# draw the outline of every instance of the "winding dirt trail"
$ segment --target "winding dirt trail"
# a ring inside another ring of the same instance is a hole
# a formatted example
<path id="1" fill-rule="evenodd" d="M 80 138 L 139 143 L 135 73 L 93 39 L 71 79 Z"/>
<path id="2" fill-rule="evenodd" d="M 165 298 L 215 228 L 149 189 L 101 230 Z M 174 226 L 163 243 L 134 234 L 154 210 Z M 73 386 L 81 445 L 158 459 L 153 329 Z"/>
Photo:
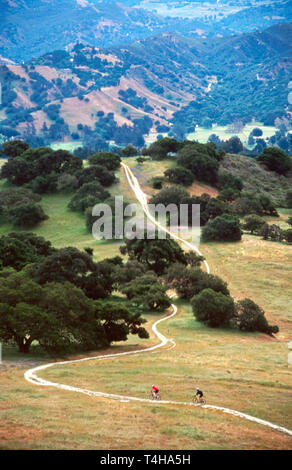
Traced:
<path id="1" fill-rule="evenodd" d="M 61 365 L 66 365 L 96 360 L 101 361 L 123 356 L 136 355 L 144 353 L 151 352 L 163 347 L 168 343 L 172 343 L 171 350 L 176 344 L 173 339 L 166 338 L 163 334 L 158 331 L 157 326 L 161 323 L 175 316 L 177 312 L 177 307 L 172 303 L 173 310 L 171 314 L 155 322 L 152 327 L 154 333 L 160 341 L 157 345 L 144 349 L 126 352 L 86 358 L 75 360 L 51 363 L 43 365 L 27 370 L 24 375 L 25 379 L 29 382 L 39 386 L 53 387 L 74 392 L 80 393 L 91 396 L 100 397 L 117 400 L 124 402 L 138 402 L 154 404 L 158 406 L 170 404 L 180 406 L 185 406 L 194 407 L 198 406 L 207 410 L 213 410 L 221 412 L 265 426 L 269 428 L 292 436 L 292 431 L 286 428 L 235 410 L 213 405 L 196 405 L 191 402 L 181 402 L 161 400 L 162 401 L 153 401 L 149 399 L 121 395 L 89 390 L 55 382 L 44 379 L 38 376 L 37 373 L 43 370 Z M 147 204 L 147 198 L 141 189 L 137 179 L 127 165 L 122 163 L 128 181 L 143 209 L 145 213 L 154 224 L 164 231 L 183 243 L 189 248 L 195 251 L 201 256 L 199 249 L 185 240 L 175 236 L 157 222 L 149 212 Z M 211 271 L 206 260 L 204 263 L 208 273 Z"/>

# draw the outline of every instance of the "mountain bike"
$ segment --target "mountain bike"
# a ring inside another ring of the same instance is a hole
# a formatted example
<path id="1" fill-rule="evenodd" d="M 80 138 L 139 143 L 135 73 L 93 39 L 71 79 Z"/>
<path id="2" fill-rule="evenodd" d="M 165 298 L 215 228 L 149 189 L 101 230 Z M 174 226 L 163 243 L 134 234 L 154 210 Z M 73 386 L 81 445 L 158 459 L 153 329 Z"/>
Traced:
<path id="1" fill-rule="evenodd" d="M 200 398 L 195 395 L 193 399 L 193 402 L 196 404 L 202 404 L 202 405 L 206 404 L 206 400 L 203 398 L 202 397 Z"/>
<path id="2" fill-rule="evenodd" d="M 159 400 L 157 401 L 161 400 L 161 397 L 159 393 L 155 393 L 152 391 L 151 390 L 150 397 L 148 397 L 152 400 Z"/>

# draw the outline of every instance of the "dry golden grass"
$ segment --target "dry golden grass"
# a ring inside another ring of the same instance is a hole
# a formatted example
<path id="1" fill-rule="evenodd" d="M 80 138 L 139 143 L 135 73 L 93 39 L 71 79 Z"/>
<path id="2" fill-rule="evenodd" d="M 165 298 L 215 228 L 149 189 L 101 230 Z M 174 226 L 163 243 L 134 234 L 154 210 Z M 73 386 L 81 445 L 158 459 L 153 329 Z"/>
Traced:
<path id="1" fill-rule="evenodd" d="M 249 422 L 240 421 L 236 418 L 197 408 L 179 407 L 171 405 L 166 406 L 122 403 L 105 399 L 98 399 L 51 388 L 39 389 L 32 385 L 23 383 L 22 372 L 14 371 L 10 378 L 6 377 L 1 391 L 6 398 L 0 402 L 1 417 L 0 432 L 0 449 L 7 449 L 179 449 L 288 449 L 291 445 L 291 438 Z M 7 385 L 10 381 L 10 388 L 7 393 Z"/>
<path id="2" fill-rule="evenodd" d="M 218 195 L 218 191 L 213 187 L 198 181 L 195 181 L 191 186 L 187 188 L 187 191 L 193 196 L 200 196 L 205 193 L 205 194 L 209 194 L 212 197 L 217 197 Z"/>
<path id="3" fill-rule="evenodd" d="M 178 316 L 159 325 L 159 330 L 166 336 L 175 340 L 177 348 L 104 361 L 93 360 L 85 363 L 51 368 L 38 374 L 51 380 L 95 390 L 147 398 L 152 383 L 158 383 L 163 398 L 182 402 L 191 400 L 195 386 L 199 385 L 205 392 L 208 403 L 239 410 L 292 429 L 291 397 L 292 393 L 291 367 L 287 363 L 288 350 L 287 343 L 292 334 L 291 296 L 292 274 L 292 246 L 265 241 L 246 234 L 239 243 L 203 243 L 200 248 L 208 261 L 212 272 L 219 275 L 228 282 L 231 293 L 236 299 L 251 298 L 265 309 L 269 322 L 280 325 L 280 332 L 275 339 L 262 334 L 250 334 L 227 330 L 209 329 L 195 320 L 189 304 L 178 301 Z M 254 423 L 214 411 L 186 406 L 132 403 L 85 396 L 72 392 L 34 386 L 24 381 L 23 370 L 14 368 L 0 372 L 1 387 L 0 398 L 0 448 L 5 449 L 267 449 L 291 449 L 292 438 Z M 152 176 L 163 173 L 164 162 L 148 162 L 139 166 L 134 159 L 127 159 L 127 163 L 139 171 L 143 189 Z M 114 345 L 110 352 L 120 352 L 153 344 L 156 340 L 152 334 L 149 342 L 132 336 L 124 345 Z M 133 196 L 127 185 L 124 175 L 120 170 L 120 183 L 113 190 L 113 194 L 123 193 L 126 198 L 133 201 Z M 94 253 L 98 259 L 108 256 L 102 244 L 96 244 Z M 283 224 L 291 212 L 282 210 L 279 223 Z M 158 315 L 148 315 L 148 330 Z M 108 249 L 113 255 L 115 251 L 109 242 Z"/>
<path id="4" fill-rule="evenodd" d="M 50 449 L 217 449 L 290 449 L 292 440 L 288 436 L 253 423 L 218 412 L 191 407 L 175 405 L 141 404 L 85 396 L 52 388 L 41 388 L 24 382 L 22 370 L 1 372 L 1 394 L 0 407 L 1 419 L 0 434 L 1 448 Z M 234 408 L 291 428 L 291 408 L 289 404 L 292 385 L 286 361 L 287 351 L 285 343 L 254 334 L 250 335 L 208 329 L 195 321 L 187 304 L 179 302 L 179 315 L 168 322 L 161 325 L 160 330 L 166 335 L 175 339 L 177 345 L 175 349 L 158 351 L 154 354 L 149 353 L 103 361 L 94 360 L 81 364 L 54 367 L 38 374 L 51 380 L 96 390 L 147 398 L 152 382 L 160 386 L 163 399 L 190 401 L 196 385 L 200 385 L 206 393 L 208 403 Z M 115 347 L 110 352 L 119 352 L 129 349 L 125 347 Z M 133 345 L 141 342 L 132 337 L 129 342 Z M 150 324 L 154 321 L 155 315 L 150 318 Z M 153 429 L 155 429 L 155 439 L 153 442 Z M 155 340 L 152 336 L 150 344 Z"/>
<path id="5" fill-rule="evenodd" d="M 289 290 L 292 279 L 292 248 L 278 243 L 264 242 L 252 236 L 244 236 L 243 241 L 237 244 L 208 244 L 200 246 L 211 266 L 212 271 L 228 280 L 231 293 L 237 299 L 250 297 L 265 309 L 270 322 L 280 324 L 280 334 L 274 339 L 262 334 L 249 334 L 226 330 L 208 329 L 194 320 L 189 304 L 177 301 L 179 309 L 178 316 L 160 325 L 159 329 L 167 336 L 176 340 L 177 348 L 105 361 L 91 361 L 81 365 L 60 366 L 44 371 L 39 375 L 60 382 L 95 390 L 147 398 L 151 384 L 155 382 L 160 386 L 163 398 L 178 401 L 189 401 L 197 384 L 205 390 L 208 403 L 230 407 L 292 429 L 291 394 L 292 390 L 291 369 L 287 363 L 287 342 L 291 335 L 291 298 Z M 74 393 L 48 388 L 39 388 L 24 382 L 22 371 L 1 372 L 1 419 L 3 431 L 2 448 L 142 449 L 156 448 L 167 449 L 291 449 L 292 440 L 288 436 L 256 424 L 218 412 L 183 406 L 125 403 L 99 398 L 91 398 Z M 144 346 L 148 343 L 131 336 L 128 344 L 121 346 L 116 345 L 111 352 L 120 352 L 137 345 Z M 152 314 L 147 325 L 148 330 L 156 317 Z M 149 345 L 156 341 L 152 335 Z M 153 439 L 153 426 L 155 430 L 155 443 Z"/>

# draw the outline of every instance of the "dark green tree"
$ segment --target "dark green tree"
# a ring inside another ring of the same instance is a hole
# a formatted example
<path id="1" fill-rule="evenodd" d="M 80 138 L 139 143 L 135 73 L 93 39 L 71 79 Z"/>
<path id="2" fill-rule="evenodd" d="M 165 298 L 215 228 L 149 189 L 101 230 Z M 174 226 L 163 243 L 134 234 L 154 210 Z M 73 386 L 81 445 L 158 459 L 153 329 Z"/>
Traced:
<path id="1" fill-rule="evenodd" d="M 57 175 L 55 172 L 51 172 L 50 174 L 38 176 L 31 181 L 27 186 L 28 187 L 35 193 L 41 194 L 48 193 L 53 193 L 57 191 Z"/>
<path id="2" fill-rule="evenodd" d="M 6 236 L 2 236 L 0 239 L 0 268 L 5 267 L 11 267 L 18 271 L 28 264 L 30 264 L 39 261 L 44 257 L 51 255 L 56 250 L 51 246 L 51 242 L 47 241 L 43 238 L 32 233 L 20 232 L 15 233 L 13 232 Z"/>
<path id="3" fill-rule="evenodd" d="M 217 276 L 215 275 L 209 274 L 196 267 L 187 267 L 181 264 L 176 263 L 169 267 L 165 276 L 165 281 L 168 287 L 176 290 L 178 294 L 181 298 L 189 300 L 195 295 L 199 294 L 203 290 L 209 288 L 217 292 L 221 292 L 225 295 L 229 295 L 229 291 L 227 287 L 227 283 Z"/>
<path id="4" fill-rule="evenodd" d="M 265 223 L 264 219 L 263 219 L 259 216 L 256 214 L 252 214 L 245 217 L 243 225 L 243 229 L 246 230 L 252 234 L 257 233 L 259 233 L 262 227 Z"/>
<path id="5" fill-rule="evenodd" d="M 136 334 L 141 338 L 149 338 L 149 335 L 145 328 L 141 326 L 147 321 L 141 317 L 140 313 L 130 311 L 122 302 L 104 301 L 96 301 L 96 309 L 95 316 L 101 323 L 104 329 L 107 340 L 109 344 L 115 341 L 126 341 L 129 334 Z"/>
<path id="6" fill-rule="evenodd" d="M 210 152 L 206 149 L 201 153 L 200 149 L 193 145 L 189 144 L 183 147 L 179 152 L 179 157 L 178 161 L 180 165 L 190 170 L 194 175 L 196 179 L 212 184 L 216 184 L 218 179 L 218 174 L 219 164 L 216 158 L 210 156 Z"/>
<path id="7" fill-rule="evenodd" d="M 232 217 L 228 218 L 223 215 L 211 220 L 203 227 L 202 234 L 202 241 L 237 241 L 241 240 L 241 232 L 240 225 L 238 220 Z"/>
<path id="8" fill-rule="evenodd" d="M 95 271 L 96 265 L 93 261 L 91 256 L 85 252 L 81 251 L 74 247 L 66 247 L 58 250 L 49 256 L 46 257 L 39 262 L 31 266 L 30 270 L 30 274 L 33 279 L 40 284 L 43 285 L 48 282 L 57 282 L 62 283 L 67 281 L 79 287 L 82 286 L 83 278 L 90 273 Z"/>
<path id="9" fill-rule="evenodd" d="M 235 309 L 234 300 L 230 297 L 225 295 L 220 292 L 215 292 L 214 290 L 207 288 L 209 289 L 205 289 L 191 299 L 191 303 L 195 317 L 200 321 L 204 323 L 208 326 L 213 327 L 228 326 L 235 313 Z"/>
<path id="10" fill-rule="evenodd" d="M 113 274 L 114 283 L 117 289 L 121 290 L 124 285 L 146 273 L 146 269 L 145 265 L 141 263 L 134 259 L 135 260 L 128 260 L 126 263 L 117 265 Z"/>
<path id="11" fill-rule="evenodd" d="M 179 166 L 174 168 L 169 169 L 164 172 L 165 177 L 169 182 L 186 186 L 190 186 L 194 180 L 195 178 L 194 174 L 189 170 L 185 168 Z"/>
<path id="12" fill-rule="evenodd" d="M 151 156 L 153 159 L 158 160 L 166 159 L 168 154 L 171 153 L 176 153 L 180 147 L 180 143 L 175 139 L 168 137 L 166 137 L 159 140 L 154 143 L 147 149 L 146 154 L 147 155 Z"/>
<path id="13" fill-rule="evenodd" d="M 258 161 L 264 164 L 269 170 L 274 171 L 282 175 L 286 175 L 292 168 L 292 158 L 281 149 L 278 147 L 268 147 L 263 150 L 262 154 L 257 157 Z"/>
<path id="14" fill-rule="evenodd" d="M 136 148 L 131 145 L 129 145 L 123 149 L 122 150 L 122 155 L 123 155 L 127 157 L 135 156 L 139 154 L 139 152 Z"/>
<path id="15" fill-rule="evenodd" d="M 140 308 L 146 308 L 150 310 L 158 311 L 162 311 L 169 307 L 171 304 L 170 300 L 166 293 L 167 288 L 160 282 L 156 275 L 152 272 L 148 272 L 147 274 L 142 275 L 142 276 L 131 281 L 123 287 L 122 292 L 127 295 L 127 297 L 131 302 L 131 304 Z"/>
<path id="16" fill-rule="evenodd" d="M 68 206 L 71 210 L 75 210 L 77 211 L 84 212 L 88 207 L 92 207 L 110 197 L 110 193 L 104 189 L 100 183 L 96 182 L 90 182 L 92 183 L 87 183 L 80 187 L 78 191 L 74 195 L 71 200 Z"/>
<path id="17" fill-rule="evenodd" d="M 90 165 L 98 165 L 103 167 L 110 171 L 114 171 L 120 168 L 121 159 L 119 155 L 115 153 L 111 152 L 99 152 L 95 154 L 88 157 L 88 162 L 89 160 Z"/>
<path id="18" fill-rule="evenodd" d="M 158 275 L 163 274 L 168 266 L 173 263 L 179 262 L 177 263 L 187 264 L 186 258 L 183 251 L 177 243 L 168 236 L 166 239 L 158 239 L 157 232 L 155 235 L 155 239 L 147 239 L 147 234 L 146 232 L 144 238 L 140 239 L 136 238 L 132 239 L 126 239 L 125 244 L 120 249 L 122 254 L 128 254 L 130 259 L 135 259 L 142 263 L 149 269 L 154 271 Z"/>
<path id="19" fill-rule="evenodd" d="M 15 140 L 6 142 L 5 141 L 2 145 L 3 151 L 2 150 L 2 155 L 4 155 L 8 157 L 16 157 L 21 156 L 23 152 L 29 148 L 29 144 L 21 140 Z"/>
<path id="20" fill-rule="evenodd" d="M 7 179 L 10 183 L 15 185 L 20 186 L 32 180 L 36 175 L 36 168 L 29 162 L 20 157 L 16 157 L 9 160 L 2 166 L 0 176 L 3 179 Z"/>
<path id="21" fill-rule="evenodd" d="M 78 181 L 79 186 L 89 183 L 97 182 L 103 186 L 108 187 L 112 185 L 115 181 L 115 177 L 113 173 L 107 170 L 108 169 L 104 166 L 99 165 L 95 164 L 91 166 L 83 169 L 75 173 L 75 175 Z"/>

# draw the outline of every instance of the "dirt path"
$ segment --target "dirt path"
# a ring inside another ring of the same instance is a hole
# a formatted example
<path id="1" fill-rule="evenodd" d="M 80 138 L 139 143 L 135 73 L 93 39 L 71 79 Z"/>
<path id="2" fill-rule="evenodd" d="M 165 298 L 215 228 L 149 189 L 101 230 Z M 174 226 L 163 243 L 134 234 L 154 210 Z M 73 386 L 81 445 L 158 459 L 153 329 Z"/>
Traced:
<path id="1" fill-rule="evenodd" d="M 199 406 L 207 410 L 213 410 L 221 412 L 265 426 L 269 428 L 292 436 L 292 431 L 283 427 L 238 411 L 227 408 L 211 405 L 196 405 L 192 402 L 160 401 L 155 401 L 148 399 L 121 395 L 89 390 L 55 382 L 49 381 L 38 376 L 37 373 L 43 370 L 60 365 L 70 364 L 96 360 L 106 360 L 118 357 L 141 354 L 146 352 L 150 352 L 163 347 L 168 343 L 172 343 L 171 349 L 176 345 L 173 339 L 166 338 L 163 334 L 158 331 L 157 326 L 161 323 L 175 316 L 177 312 L 177 307 L 172 303 L 173 312 L 169 315 L 155 322 L 152 327 L 154 333 L 161 342 L 156 345 L 145 349 L 101 356 L 84 358 L 83 359 L 45 364 L 26 371 L 24 375 L 25 379 L 29 382 L 41 386 L 54 387 L 91 396 L 102 397 L 110 399 L 119 400 L 123 402 L 138 402 L 154 404 L 158 406 L 171 404 L 173 405 L 194 407 Z M 145 213 L 160 229 L 165 231 L 171 235 L 165 228 L 156 222 L 149 212 L 147 205 L 147 200 L 146 196 L 141 189 L 137 180 L 127 165 L 122 163 L 124 169 L 129 183 L 142 207 Z M 180 238 L 175 236 L 174 238 L 178 239 L 200 255 L 202 255 L 198 248 Z M 207 272 L 211 272 L 208 263 L 205 261 Z"/>

